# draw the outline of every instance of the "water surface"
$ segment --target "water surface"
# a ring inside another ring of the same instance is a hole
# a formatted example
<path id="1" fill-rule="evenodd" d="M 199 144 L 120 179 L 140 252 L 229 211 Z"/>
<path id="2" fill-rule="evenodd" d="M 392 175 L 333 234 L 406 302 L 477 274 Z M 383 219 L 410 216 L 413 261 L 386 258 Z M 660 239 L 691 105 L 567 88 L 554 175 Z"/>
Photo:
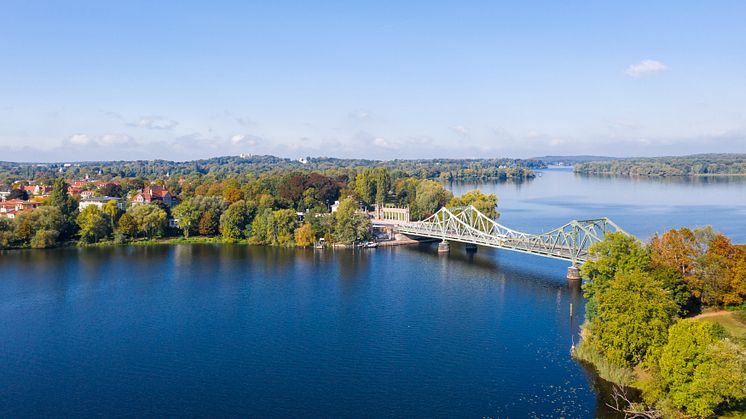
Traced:
<path id="1" fill-rule="evenodd" d="M 570 358 L 569 351 L 582 321 L 583 300 L 577 288 L 568 287 L 564 277 L 566 262 L 482 248 L 474 256 L 455 244 L 449 256 L 438 256 L 433 245 L 354 251 L 321 251 L 239 246 L 183 245 L 169 246 L 11 251 L 0 253 L 0 417 L 39 416 L 199 416 L 330 417 L 436 416 L 441 417 L 588 417 L 609 415 L 602 399 L 608 396 L 592 374 Z M 625 229 L 643 238 L 672 226 L 712 224 L 741 242 L 746 241 L 746 185 L 743 181 L 679 182 L 576 177 L 567 171 L 545 171 L 542 177 L 523 184 L 481 184 L 483 191 L 499 193 L 503 224 L 529 231 L 543 231 L 575 218 L 611 217 Z M 458 193 L 476 185 L 452 185 Z"/>

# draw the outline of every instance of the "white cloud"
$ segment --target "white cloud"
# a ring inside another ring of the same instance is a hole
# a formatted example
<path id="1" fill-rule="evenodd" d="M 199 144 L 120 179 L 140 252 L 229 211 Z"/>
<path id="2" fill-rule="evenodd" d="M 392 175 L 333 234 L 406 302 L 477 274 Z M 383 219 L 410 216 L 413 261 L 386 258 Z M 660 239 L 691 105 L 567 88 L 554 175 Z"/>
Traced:
<path id="1" fill-rule="evenodd" d="M 92 140 L 90 136 L 86 134 L 77 133 L 79 134 L 74 134 L 68 137 L 67 141 L 69 144 L 78 146 L 90 144 Z"/>
<path id="2" fill-rule="evenodd" d="M 631 65 L 624 71 L 627 75 L 632 77 L 637 78 L 647 75 L 661 72 L 667 70 L 668 67 L 663 63 L 659 61 L 647 59 L 635 64 Z"/>
<path id="3" fill-rule="evenodd" d="M 349 114 L 350 118 L 358 120 L 367 120 L 371 118 L 371 114 L 370 112 L 366 110 L 358 109 Z"/>
<path id="4" fill-rule="evenodd" d="M 236 145 L 241 145 L 256 146 L 259 142 L 259 137 L 242 134 L 238 134 L 231 136 L 230 140 L 231 144 Z"/>
<path id="5" fill-rule="evenodd" d="M 377 147 L 378 147 L 391 150 L 396 150 L 400 147 L 398 145 L 387 140 L 381 137 L 377 137 L 373 139 L 372 143 Z"/>
<path id="6" fill-rule="evenodd" d="M 138 121 L 134 122 L 127 123 L 127 125 L 137 127 L 150 129 L 163 130 L 170 129 L 177 125 L 179 122 L 170 119 L 158 116 L 142 116 Z"/>
<path id="7" fill-rule="evenodd" d="M 470 132 L 468 128 L 462 125 L 458 125 L 450 127 L 450 129 L 463 136 L 467 136 Z"/>
<path id="8" fill-rule="evenodd" d="M 125 134 L 113 133 L 98 135 L 93 135 L 82 133 L 77 133 L 69 136 L 62 141 L 62 146 L 72 150 L 80 150 L 95 149 L 103 147 L 131 147 L 137 145 L 137 142 L 131 137 Z"/>

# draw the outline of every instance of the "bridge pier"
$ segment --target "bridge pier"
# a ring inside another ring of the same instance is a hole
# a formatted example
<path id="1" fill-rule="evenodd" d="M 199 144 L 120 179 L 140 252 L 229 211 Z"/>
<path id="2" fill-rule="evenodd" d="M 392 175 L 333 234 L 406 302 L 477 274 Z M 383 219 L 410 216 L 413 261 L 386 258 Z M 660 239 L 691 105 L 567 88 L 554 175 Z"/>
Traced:
<path id="1" fill-rule="evenodd" d="M 572 266 L 568 267 L 567 272 L 567 279 L 572 282 L 579 281 L 582 279 L 581 277 L 579 268 L 574 264 Z"/>
<path id="2" fill-rule="evenodd" d="M 445 239 L 439 243 L 438 246 L 438 253 L 448 253 L 450 250 L 450 246 L 448 242 Z"/>
<path id="3" fill-rule="evenodd" d="M 475 244 L 466 244 L 465 247 L 466 252 L 469 253 L 476 253 L 477 251 L 477 245 Z"/>

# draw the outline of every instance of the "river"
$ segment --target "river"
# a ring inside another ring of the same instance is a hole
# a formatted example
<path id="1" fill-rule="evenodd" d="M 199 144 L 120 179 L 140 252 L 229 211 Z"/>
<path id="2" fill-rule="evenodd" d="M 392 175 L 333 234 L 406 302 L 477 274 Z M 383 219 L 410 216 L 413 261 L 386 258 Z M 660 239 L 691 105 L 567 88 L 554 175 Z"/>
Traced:
<path id="1" fill-rule="evenodd" d="M 424 417 L 587 417 L 611 415 L 604 405 L 607 393 L 592 373 L 570 358 L 570 350 L 582 322 L 583 300 L 577 287 L 569 287 L 565 279 L 566 262 L 483 248 L 471 255 L 455 244 L 448 256 L 438 255 L 433 244 L 361 250 L 316 250 L 222 245 L 197 245 L 8 251 L 0 254 L 0 416 L 83 416 Z M 651 180 L 580 177 L 565 169 L 551 169 L 532 181 L 520 183 L 451 184 L 455 193 L 477 187 L 500 196 L 501 224 L 531 232 L 545 231 L 573 219 L 608 216 L 626 230 L 642 238 L 671 227 L 711 224 L 738 242 L 746 242 L 746 178 Z"/>

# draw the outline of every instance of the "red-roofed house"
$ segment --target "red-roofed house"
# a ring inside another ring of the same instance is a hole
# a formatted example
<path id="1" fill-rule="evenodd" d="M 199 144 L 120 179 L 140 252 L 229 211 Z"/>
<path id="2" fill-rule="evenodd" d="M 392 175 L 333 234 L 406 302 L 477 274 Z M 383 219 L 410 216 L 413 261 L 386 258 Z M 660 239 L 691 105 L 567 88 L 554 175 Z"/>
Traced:
<path id="1" fill-rule="evenodd" d="M 163 202 L 166 207 L 171 207 L 176 204 L 176 198 L 167 190 L 161 186 L 153 186 L 149 187 L 146 187 L 136 195 L 134 197 L 132 201 L 133 205 L 142 204 L 147 204 L 155 202 Z"/>
<path id="2" fill-rule="evenodd" d="M 42 204 L 40 202 L 32 201 L 27 201 L 15 199 L 2 202 L 0 202 L 0 217 L 10 218 L 14 218 L 19 213 L 25 211 L 30 211 L 36 208 Z"/>
<path id="3" fill-rule="evenodd" d="M 34 195 L 45 195 L 51 192 L 52 188 L 51 186 L 31 185 L 27 185 L 29 186 L 23 186 L 23 189 L 28 193 Z"/>

